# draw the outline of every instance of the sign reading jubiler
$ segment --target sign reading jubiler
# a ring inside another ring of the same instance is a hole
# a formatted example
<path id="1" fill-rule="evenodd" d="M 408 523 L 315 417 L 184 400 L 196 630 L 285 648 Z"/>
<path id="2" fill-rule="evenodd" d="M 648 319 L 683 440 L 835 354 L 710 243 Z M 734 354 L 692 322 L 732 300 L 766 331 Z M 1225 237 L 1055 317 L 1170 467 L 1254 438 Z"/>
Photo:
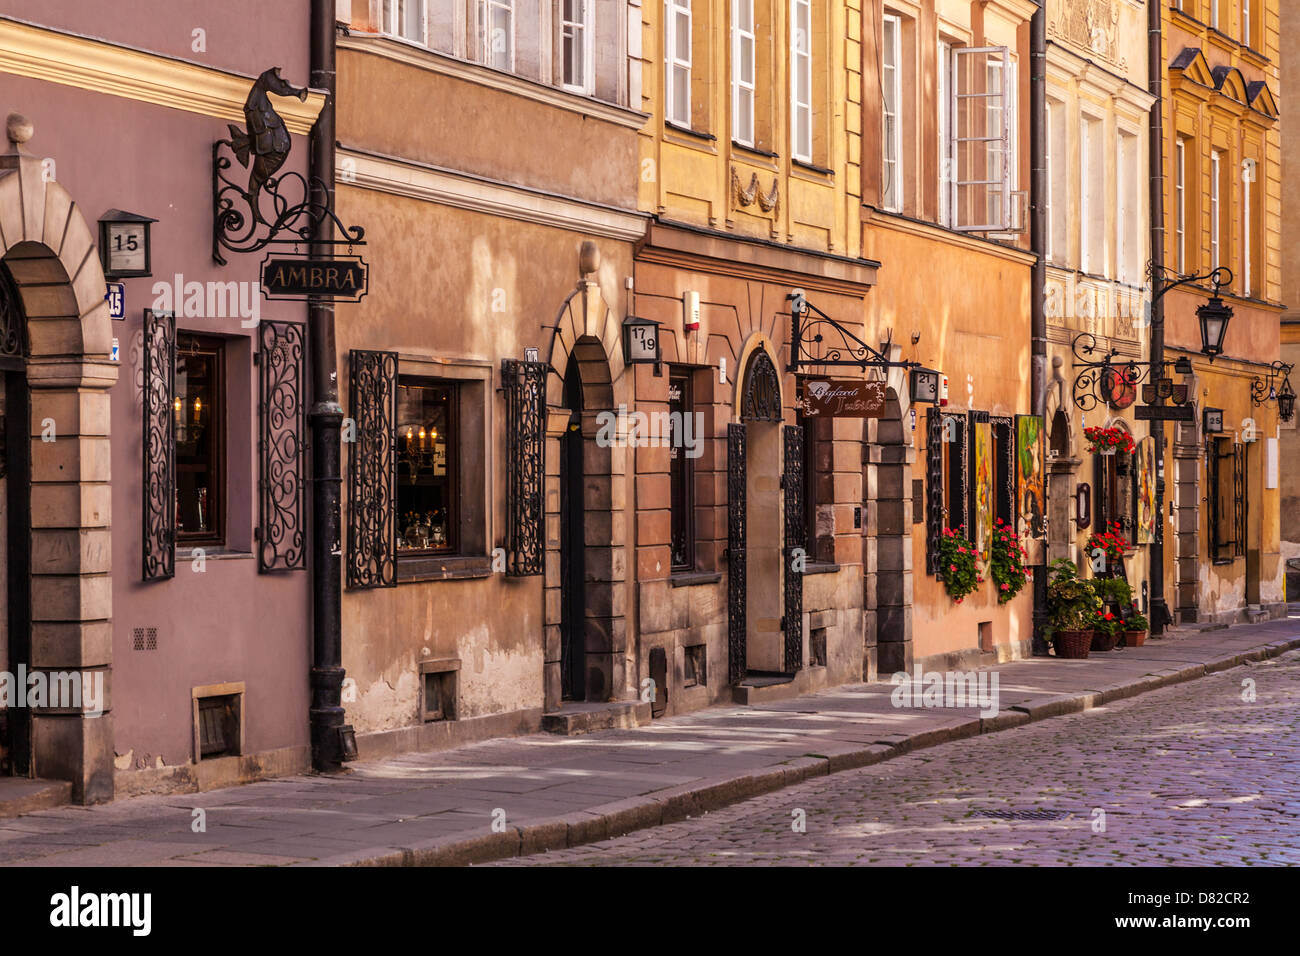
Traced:
<path id="1" fill-rule="evenodd" d="M 261 291 L 268 300 L 295 300 L 315 296 L 337 300 L 357 302 L 368 292 L 368 265 L 358 256 L 335 257 L 327 259 L 271 255 L 262 261 Z"/>
<path id="2" fill-rule="evenodd" d="M 804 413 L 810 417 L 826 416 L 834 417 L 880 418 L 883 414 L 886 396 L 886 384 L 880 381 L 841 381 L 812 379 L 805 381 L 802 405 Z"/>

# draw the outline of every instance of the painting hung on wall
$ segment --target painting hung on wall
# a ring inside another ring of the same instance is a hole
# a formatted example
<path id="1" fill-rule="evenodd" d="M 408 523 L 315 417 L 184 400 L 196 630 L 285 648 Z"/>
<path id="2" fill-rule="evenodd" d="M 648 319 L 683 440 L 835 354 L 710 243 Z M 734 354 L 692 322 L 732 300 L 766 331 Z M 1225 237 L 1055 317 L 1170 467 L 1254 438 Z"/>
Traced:
<path id="1" fill-rule="evenodd" d="M 1036 560 L 1035 550 L 1040 547 L 1045 537 L 1045 476 L 1043 458 L 1043 420 L 1038 416 L 1021 415 L 1016 418 L 1016 461 L 1018 497 L 1018 533 L 1029 551 L 1031 561 Z"/>
<path id="2" fill-rule="evenodd" d="M 1136 544 L 1149 544 L 1155 540 L 1156 528 L 1155 495 L 1155 438 L 1150 436 L 1137 443 L 1136 457 L 1136 486 L 1137 508 Z"/>
<path id="3" fill-rule="evenodd" d="M 974 427 L 974 446 L 973 451 L 974 487 L 973 542 L 983 561 L 989 561 L 992 537 L 993 515 L 993 438 L 992 425 L 988 422 L 975 422 Z"/>

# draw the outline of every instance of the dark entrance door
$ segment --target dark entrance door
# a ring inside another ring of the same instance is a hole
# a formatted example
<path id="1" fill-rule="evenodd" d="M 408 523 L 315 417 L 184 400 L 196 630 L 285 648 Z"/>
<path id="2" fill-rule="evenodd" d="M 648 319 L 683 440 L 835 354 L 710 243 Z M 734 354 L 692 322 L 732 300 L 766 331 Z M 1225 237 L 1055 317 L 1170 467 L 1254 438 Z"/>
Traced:
<path id="1" fill-rule="evenodd" d="M 562 698 L 568 700 L 585 700 L 584 660 L 585 652 L 585 591 L 584 478 L 583 439 L 581 423 L 582 393 L 578 362 L 571 362 L 564 386 L 565 407 L 571 411 L 572 418 L 561 440 L 560 460 L 561 514 L 561 670 Z"/>
<path id="2" fill-rule="evenodd" d="M 0 594 L 0 667 L 17 676 L 18 664 L 30 665 L 30 442 L 27 425 L 30 421 L 30 405 L 25 372 L 26 328 L 19 297 L 5 266 L 0 264 L 0 447 L 0 574 L 7 582 Z M 0 774 L 26 775 L 30 774 L 30 711 L 26 708 L 0 708 Z"/>

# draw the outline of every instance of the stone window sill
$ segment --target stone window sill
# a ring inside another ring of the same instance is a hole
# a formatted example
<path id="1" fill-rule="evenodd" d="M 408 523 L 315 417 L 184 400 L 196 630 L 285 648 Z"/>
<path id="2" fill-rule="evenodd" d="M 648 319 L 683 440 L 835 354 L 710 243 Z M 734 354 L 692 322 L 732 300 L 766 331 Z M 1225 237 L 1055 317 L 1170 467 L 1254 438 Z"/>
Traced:
<path id="1" fill-rule="evenodd" d="M 690 586 L 713 584 L 719 582 L 722 577 L 721 572 L 679 572 L 670 576 L 670 584 L 673 588 Z"/>
<path id="2" fill-rule="evenodd" d="M 821 562 L 810 562 L 805 565 L 804 575 L 832 573 L 840 571 L 840 567 L 837 563 Z"/>
<path id="3" fill-rule="evenodd" d="M 399 556 L 397 568 L 398 583 L 407 583 L 448 580 L 480 579 L 490 577 L 492 573 L 490 556 L 435 555 L 431 556 Z"/>

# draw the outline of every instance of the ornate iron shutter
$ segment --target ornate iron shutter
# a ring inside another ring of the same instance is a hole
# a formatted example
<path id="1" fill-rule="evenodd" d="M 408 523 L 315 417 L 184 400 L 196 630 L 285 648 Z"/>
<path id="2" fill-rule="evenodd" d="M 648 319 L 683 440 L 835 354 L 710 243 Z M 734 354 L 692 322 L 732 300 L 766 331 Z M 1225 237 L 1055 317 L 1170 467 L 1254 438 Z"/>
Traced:
<path id="1" fill-rule="evenodd" d="M 1246 446 L 1242 443 L 1233 443 L 1233 489 L 1235 505 L 1234 516 L 1235 520 L 1233 548 L 1233 556 L 1240 557 L 1245 554 L 1245 544 L 1247 537 L 1248 504 L 1246 482 Z"/>
<path id="2" fill-rule="evenodd" d="M 259 324 L 259 350 L 255 357 L 259 368 L 259 488 L 258 569 L 262 573 L 305 569 L 306 520 L 304 486 L 304 326 L 300 324 L 265 320 Z"/>
<path id="3" fill-rule="evenodd" d="M 793 674 L 802 667 L 803 653 L 803 571 L 794 569 L 796 556 L 807 560 L 806 548 L 804 450 L 804 435 L 801 427 L 787 425 L 783 427 L 784 449 L 784 473 L 783 477 L 784 507 L 784 654 L 785 672 Z"/>
<path id="4" fill-rule="evenodd" d="M 939 572 L 939 547 L 944 526 L 943 511 L 943 485 L 944 481 L 942 448 L 943 432 L 943 416 L 936 407 L 927 411 L 926 430 L 926 573 L 937 576 Z"/>
<path id="5" fill-rule="evenodd" d="M 352 588 L 396 587 L 396 472 L 395 468 L 396 426 L 397 352 L 353 350 L 350 355 L 350 397 L 357 436 L 349 452 L 347 585 Z"/>
<path id="6" fill-rule="evenodd" d="M 146 310 L 144 318 L 143 395 L 143 484 L 142 533 L 143 577 L 145 581 L 171 579 L 175 570 L 176 494 L 174 392 L 176 335 L 174 313 Z"/>
<path id="7" fill-rule="evenodd" d="M 510 576 L 539 575 L 544 571 L 543 528 L 544 438 L 546 377 L 549 367 L 547 363 L 506 359 L 501 363 L 506 405 L 507 467 L 507 486 L 506 573 Z"/>
<path id="8" fill-rule="evenodd" d="M 742 424 L 729 424 L 727 429 L 728 531 L 728 648 L 729 682 L 735 685 L 746 675 L 746 426 Z"/>

